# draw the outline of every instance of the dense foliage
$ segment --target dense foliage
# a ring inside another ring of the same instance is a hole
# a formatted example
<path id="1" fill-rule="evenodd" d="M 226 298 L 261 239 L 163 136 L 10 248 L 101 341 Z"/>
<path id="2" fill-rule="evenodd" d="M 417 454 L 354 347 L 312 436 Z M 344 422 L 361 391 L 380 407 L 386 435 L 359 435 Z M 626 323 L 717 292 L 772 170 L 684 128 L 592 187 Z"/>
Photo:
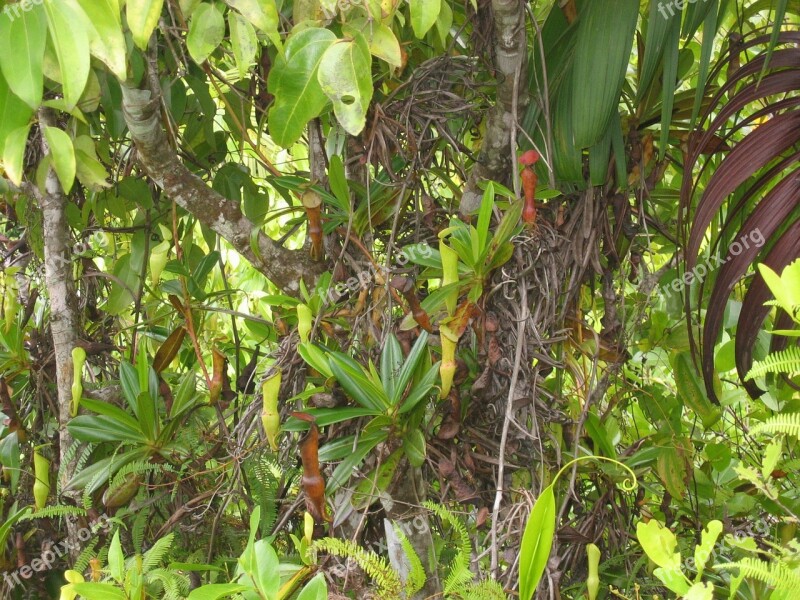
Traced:
<path id="1" fill-rule="evenodd" d="M 798 442 L 800 438 L 800 32 L 797 0 L 563 0 L 24 0 L 4 4 L 0 16 L 0 185 L 3 210 L 0 342 L 0 598 L 126 599 L 521 598 L 795 598 L 800 585 Z"/>

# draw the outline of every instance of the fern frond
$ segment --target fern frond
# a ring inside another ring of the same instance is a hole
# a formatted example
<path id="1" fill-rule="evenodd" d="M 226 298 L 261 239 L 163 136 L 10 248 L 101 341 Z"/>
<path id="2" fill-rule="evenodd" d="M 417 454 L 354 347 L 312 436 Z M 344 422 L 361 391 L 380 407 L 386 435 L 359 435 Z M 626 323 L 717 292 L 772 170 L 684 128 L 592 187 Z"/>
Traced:
<path id="1" fill-rule="evenodd" d="M 145 573 L 152 569 L 160 564 L 170 547 L 174 536 L 173 532 L 157 540 L 149 550 L 143 555 L 142 570 Z"/>
<path id="2" fill-rule="evenodd" d="M 352 559 L 376 584 L 380 597 L 387 599 L 400 598 L 403 590 L 403 585 L 398 575 L 391 567 L 385 559 L 372 552 L 366 550 L 351 540 L 342 540 L 334 538 L 323 538 L 314 542 L 311 547 L 314 552 L 321 550 L 335 556 Z"/>
<path id="3" fill-rule="evenodd" d="M 189 588 L 190 582 L 189 577 L 171 569 L 160 568 L 150 571 L 147 575 L 148 582 L 157 582 L 163 587 L 163 594 L 159 596 L 162 600 L 182 600 L 189 592 Z"/>
<path id="4" fill-rule="evenodd" d="M 786 374 L 792 377 L 800 374 L 800 347 L 794 345 L 777 352 L 771 353 L 761 361 L 755 361 L 753 365 L 744 380 L 750 380 L 754 378 L 763 376 L 769 373 L 776 374 Z"/>
<path id="5" fill-rule="evenodd" d="M 467 585 L 455 592 L 457 595 L 465 600 L 507 600 L 507 596 L 501 585 L 495 579 L 486 579 L 477 583 Z"/>
<path id="6" fill-rule="evenodd" d="M 454 513 L 444 506 L 430 501 L 424 501 L 423 505 L 445 523 L 449 524 L 456 533 L 458 537 L 458 544 L 457 551 L 464 556 L 467 561 L 464 565 L 468 568 L 469 564 L 468 559 L 472 549 L 470 539 L 465 525 Z"/>
<path id="7" fill-rule="evenodd" d="M 280 480 L 281 474 L 289 483 L 300 472 L 295 469 L 285 469 L 273 458 L 265 454 L 255 455 L 250 459 L 245 461 L 243 469 L 254 500 L 261 508 L 261 515 L 260 530 L 263 535 L 269 535 L 277 519 L 278 511 L 277 493 L 280 487 Z"/>
<path id="8" fill-rule="evenodd" d="M 411 597 L 423 587 L 426 581 L 427 577 L 423 566 L 418 555 L 405 534 L 398 525 L 394 524 L 394 530 L 400 542 L 400 544 L 409 562 L 410 570 L 408 579 L 405 583 L 405 591 L 407 597 Z"/>
<path id="9" fill-rule="evenodd" d="M 463 592 L 472 584 L 473 578 L 473 573 L 456 558 L 449 568 L 449 572 L 443 583 L 443 590 L 446 597 L 454 596 L 459 597 L 463 597 Z"/>
<path id="10" fill-rule="evenodd" d="M 89 565 L 89 561 L 93 558 L 97 556 L 96 548 L 98 540 L 95 539 L 81 551 L 72 568 L 79 572 L 85 572 Z"/>
<path id="11" fill-rule="evenodd" d="M 800 586 L 800 574 L 780 561 L 770 563 L 754 558 L 747 557 L 739 561 L 731 563 L 724 563 L 715 565 L 714 569 L 739 569 L 738 579 L 754 579 L 764 583 L 777 591 L 797 590 Z"/>
<path id="12" fill-rule="evenodd" d="M 771 417 L 765 421 L 751 428 L 751 435 L 768 434 L 782 434 L 796 437 L 800 440 L 800 413 L 788 413 Z"/>
<path id="13" fill-rule="evenodd" d="M 21 521 L 30 520 L 56 518 L 71 516 L 86 516 L 87 511 L 79 507 L 67 505 L 52 505 L 24 515 L 20 519 Z"/>

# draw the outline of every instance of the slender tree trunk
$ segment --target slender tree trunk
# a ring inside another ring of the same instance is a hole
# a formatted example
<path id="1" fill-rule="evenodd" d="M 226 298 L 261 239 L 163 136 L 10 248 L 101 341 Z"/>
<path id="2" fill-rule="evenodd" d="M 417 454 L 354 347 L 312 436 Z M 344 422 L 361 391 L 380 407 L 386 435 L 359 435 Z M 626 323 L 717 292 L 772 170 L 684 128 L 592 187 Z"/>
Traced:
<path id="1" fill-rule="evenodd" d="M 71 409 L 73 374 L 72 350 L 76 345 L 79 322 L 73 276 L 73 266 L 69 228 L 66 214 L 67 200 L 52 165 L 46 177 L 44 193 L 39 197 L 43 219 L 45 279 L 50 309 L 50 324 L 55 358 L 58 407 L 60 471 L 62 478 L 58 485 L 62 490 L 74 473 L 75 460 L 67 455 L 73 441 L 66 426 L 71 417 Z M 55 125 L 50 109 L 41 109 L 39 115 L 44 155 L 51 155 L 43 132 L 45 127 Z M 68 536 L 71 542 L 71 555 L 74 561 L 78 553 L 77 523 L 67 519 Z"/>

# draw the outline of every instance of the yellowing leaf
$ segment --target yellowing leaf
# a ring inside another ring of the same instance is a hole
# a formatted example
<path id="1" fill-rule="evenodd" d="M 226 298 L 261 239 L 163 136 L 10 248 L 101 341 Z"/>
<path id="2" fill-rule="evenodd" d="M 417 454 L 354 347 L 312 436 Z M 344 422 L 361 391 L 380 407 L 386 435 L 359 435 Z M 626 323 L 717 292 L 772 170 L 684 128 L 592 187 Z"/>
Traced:
<path id="1" fill-rule="evenodd" d="M 157 24 L 162 10 L 164 0 L 128 0 L 126 8 L 127 21 L 133 37 L 134 43 L 142 50 L 146 49 L 151 35 Z"/>
<path id="2" fill-rule="evenodd" d="M 225 33 L 225 24 L 223 15 L 216 5 L 204 3 L 197 7 L 190 20 L 189 31 L 186 42 L 189 53 L 197 63 L 202 64 L 223 40 Z"/>
<path id="3" fill-rule="evenodd" d="M 364 18 L 360 18 L 349 23 L 345 30 L 352 29 L 358 30 L 368 40 L 370 52 L 374 56 L 383 60 L 392 66 L 398 68 L 402 67 L 402 60 L 400 44 L 392 30 L 387 26 L 381 23 L 374 21 L 371 22 Z"/>
<path id="4" fill-rule="evenodd" d="M 364 129 L 366 113 L 373 94 L 371 71 L 371 56 L 369 47 L 363 35 L 355 33 L 351 39 L 341 40 L 327 49 L 320 63 L 318 78 L 323 91 L 332 101 L 337 119 L 344 129 L 353 136 L 358 134 Z"/>
<path id="5" fill-rule="evenodd" d="M 6 138 L 3 154 L 3 161 L 6 174 L 11 181 L 16 185 L 20 185 L 23 177 L 23 164 L 24 154 L 30 127 L 29 123 L 10 132 Z"/>
<path id="6" fill-rule="evenodd" d="M 270 40 L 280 49 L 282 45 L 278 31 L 279 21 L 279 16 L 275 0 L 227 0 L 227 3 L 234 8 L 252 24 L 257 28 L 266 33 Z"/>

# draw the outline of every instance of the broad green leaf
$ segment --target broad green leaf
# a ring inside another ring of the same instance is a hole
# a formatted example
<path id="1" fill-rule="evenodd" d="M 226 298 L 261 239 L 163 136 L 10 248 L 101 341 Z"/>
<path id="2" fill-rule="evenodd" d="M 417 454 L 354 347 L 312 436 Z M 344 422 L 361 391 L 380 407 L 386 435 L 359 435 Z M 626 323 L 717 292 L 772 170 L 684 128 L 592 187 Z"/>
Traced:
<path id="1" fill-rule="evenodd" d="M 0 14 L 0 69 L 11 91 L 33 109 L 39 108 L 42 98 L 44 81 L 43 70 L 43 63 L 47 34 L 47 21 L 42 7 L 34 5 L 31 10 L 18 10 L 14 19 L 8 14 Z"/>
<path id="2" fill-rule="evenodd" d="M 360 32 L 368 42 L 370 51 L 372 55 L 383 60 L 392 66 L 398 68 L 402 67 L 402 58 L 400 44 L 392 30 L 387 26 L 377 21 L 371 21 L 364 18 L 359 18 L 348 23 L 344 30 L 346 32 L 355 30 Z"/>
<path id="3" fill-rule="evenodd" d="M 695 567 L 698 573 L 698 577 L 702 575 L 704 568 L 712 553 L 716 542 L 723 530 L 723 524 L 718 520 L 713 520 L 708 522 L 706 527 L 701 534 L 701 542 L 695 547 L 694 551 Z"/>
<path id="4" fill-rule="evenodd" d="M 713 600 L 714 585 L 710 583 L 697 582 L 693 584 L 683 596 L 683 600 Z"/>
<path id="5" fill-rule="evenodd" d="M 3 163 L 6 175 L 16 185 L 20 185 L 23 178 L 23 164 L 26 145 L 30 128 L 30 123 L 8 132 L 3 150 Z"/>
<path id="6" fill-rule="evenodd" d="M 182 13 L 185 18 L 189 18 L 192 14 L 197 6 L 200 4 L 201 0 L 179 0 L 179 5 Z"/>
<path id="7" fill-rule="evenodd" d="M 218 584 L 208 584 L 195 589 L 188 595 L 187 600 L 217 600 L 231 596 L 245 591 L 252 590 L 252 588 L 244 585 L 232 583 L 222 583 Z"/>
<path id="8" fill-rule="evenodd" d="M 122 442 L 143 443 L 145 439 L 141 432 L 111 417 L 100 415 L 79 415 L 68 423 L 67 428 L 77 440 L 89 442 Z"/>
<path id="9" fill-rule="evenodd" d="M 104 309 L 108 314 L 118 315 L 131 308 L 133 299 L 139 286 L 140 280 L 140 271 L 132 263 L 130 254 L 125 254 L 114 263 L 112 272 L 113 276 L 111 291 L 108 296 Z"/>
<path id="10" fill-rule="evenodd" d="M 440 14 L 442 0 L 409 0 L 410 10 L 410 18 L 413 30 L 417 38 L 422 39 L 430 29 L 436 22 Z"/>
<path id="11" fill-rule="evenodd" d="M 359 511 L 367 508 L 375 502 L 388 487 L 392 480 L 403 454 L 402 448 L 399 448 L 386 457 L 378 468 L 373 469 L 355 488 L 351 501 L 354 508 Z"/>
<path id="12" fill-rule="evenodd" d="M 719 420 L 721 416 L 721 411 L 711 403 L 707 396 L 704 385 L 693 364 L 691 354 L 688 350 L 674 355 L 673 368 L 675 376 L 675 381 L 679 397 L 686 407 L 695 413 L 701 420 L 706 430 Z"/>
<path id="13" fill-rule="evenodd" d="M 17 431 L 15 431 L 0 439 L 0 464 L 5 468 L 5 472 L 9 474 L 9 481 L 12 493 L 16 493 L 20 474 L 20 457 L 21 455 Z M 5 541 L 0 534 L 0 544 Z"/>
<path id="14" fill-rule="evenodd" d="M 86 583 L 76 583 L 70 584 L 73 590 L 79 594 L 84 600 L 128 600 L 128 597 L 123 590 L 111 584 L 105 583 L 95 583 L 90 582 Z"/>
<path id="15" fill-rule="evenodd" d="M 119 537 L 119 530 L 115 531 L 115 532 L 109 547 L 107 559 L 109 573 L 117 582 L 124 582 L 125 560 Z"/>
<path id="16" fill-rule="evenodd" d="M 319 573 L 307 583 L 297 597 L 296 600 L 327 600 L 328 596 L 327 584 L 323 573 Z"/>
<path id="17" fill-rule="evenodd" d="M 353 136 L 358 134 L 364 129 L 366 113 L 372 98 L 373 88 L 371 74 L 371 56 L 369 47 L 363 35 L 356 33 L 349 39 L 340 40 L 329 47 L 322 57 L 317 76 L 323 92 L 331 99 L 337 119 L 344 129 Z"/>
<path id="18" fill-rule="evenodd" d="M 309 28 L 292 35 L 286 45 L 284 56 L 277 56 L 268 78 L 268 89 L 275 97 L 275 101 L 269 112 L 269 134 L 278 145 L 287 148 L 296 142 L 302 134 L 308 122 L 319 115 L 327 103 L 327 98 L 318 80 L 317 73 L 322 58 L 325 52 L 336 40 L 335 34 L 327 29 L 317 28 Z"/>
<path id="19" fill-rule="evenodd" d="M 226 0 L 229 6 L 234 8 L 254 26 L 264 32 L 277 48 L 281 49 L 282 46 L 279 33 L 279 15 L 275 0 Z"/>
<path id="20" fill-rule="evenodd" d="M 100 415 L 104 415 L 112 419 L 133 430 L 140 431 L 140 425 L 138 421 L 128 413 L 121 408 L 111 403 L 87 398 L 82 398 L 80 402 L 80 406 L 88 410 L 96 413 Z"/>
<path id="21" fill-rule="evenodd" d="M 537 499 L 524 530 L 520 550 L 519 577 L 520 600 L 531 600 L 535 592 L 545 568 L 551 551 L 556 521 L 556 509 L 554 492 L 552 486 L 547 486 Z"/>
<path id="22" fill-rule="evenodd" d="M 666 587 L 676 594 L 682 597 L 689 589 L 689 583 L 679 567 L 672 567 L 668 568 L 661 567 L 654 569 L 653 573 L 657 578 L 663 582 Z"/>
<path id="23" fill-rule="evenodd" d="M 639 85 L 637 93 L 637 103 L 641 101 L 650 87 L 663 55 L 669 27 L 673 19 L 680 20 L 680 11 L 674 11 L 671 16 L 666 12 L 666 8 L 658 1 L 650 1 L 649 16 L 646 22 L 647 27 L 646 36 L 644 40 L 645 48 L 639 75 Z"/>
<path id="24" fill-rule="evenodd" d="M 89 24 L 90 49 L 92 54 L 108 66 L 115 75 L 121 80 L 125 80 L 127 76 L 126 45 L 121 21 L 120 8 L 117 0 L 60 0 L 78 5 L 88 18 Z"/>
<path id="25" fill-rule="evenodd" d="M 440 361 L 429 367 L 427 372 L 422 377 L 413 387 L 404 401 L 399 413 L 401 415 L 414 409 L 419 402 L 425 399 L 430 393 L 439 376 Z"/>
<path id="26" fill-rule="evenodd" d="M 280 578 L 279 559 L 274 549 L 267 540 L 262 539 L 255 542 L 253 549 L 253 557 L 255 564 L 255 569 L 252 573 L 247 573 L 248 579 L 253 578 L 257 587 L 262 593 L 264 598 L 275 598 L 280 588 Z"/>
<path id="27" fill-rule="evenodd" d="M 381 354 L 380 370 L 380 378 L 387 394 L 394 404 L 396 402 L 395 383 L 402 367 L 403 363 L 403 354 L 399 342 L 394 334 L 390 334 L 387 338 Z"/>
<path id="28" fill-rule="evenodd" d="M 362 406 L 369 409 L 377 411 L 385 410 L 389 405 L 389 401 L 383 389 L 376 386 L 368 377 L 361 366 L 346 355 L 339 353 L 333 353 L 328 357 L 333 374 L 347 394 Z"/>
<path id="29" fill-rule="evenodd" d="M 676 551 L 677 545 L 677 539 L 674 534 L 655 519 L 651 519 L 648 523 L 642 522 L 637 523 L 636 533 L 638 541 L 649 558 L 658 566 L 667 569 L 675 568 L 680 569 L 681 561 L 681 553 Z"/>
<path id="30" fill-rule="evenodd" d="M 630 56 L 632 43 L 638 17 L 639 0 L 593 0 L 583 4 L 579 20 L 572 76 L 573 95 L 572 118 L 576 147 L 581 148 L 591 147 L 601 139 L 610 125 L 612 112 L 618 110 L 619 98 Z"/>
<path id="31" fill-rule="evenodd" d="M 14 130 L 27 126 L 34 111 L 17 96 L 11 92 L 5 80 L 0 75 L 0 157 L 2 156 L 7 136 Z"/>
<path id="32" fill-rule="evenodd" d="M 321 349 L 310 342 L 305 342 L 298 345 L 298 352 L 303 359 L 315 370 L 327 378 L 331 378 L 333 376 L 326 353 Z"/>
<path id="33" fill-rule="evenodd" d="M 421 467 L 425 460 L 426 454 L 426 442 L 424 434 L 421 429 L 416 428 L 407 432 L 402 442 L 402 448 L 411 466 L 416 467 Z"/>
<path id="34" fill-rule="evenodd" d="M 146 49 L 151 35 L 158 23 L 161 13 L 164 0 L 127 0 L 126 10 L 127 22 L 131 32 L 135 44 L 142 50 Z"/>
<path id="35" fill-rule="evenodd" d="M 238 71 L 241 78 L 245 77 L 254 62 L 258 47 L 258 40 L 254 29 L 250 22 L 236 12 L 232 11 L 228 13 L 228 22 L 230 33 L 230 39 Z"/>
<path id="36" fill-rule="evenodd" d="M 46 127 L 44 131 L 46 140 L 53 160 L 54 168 L 60 183 L 65 193 L 69 193 L 73 185 L 76 173 L 76 162 L 74 149 L 72 141 L 68 134 L 64 131 L 56 127 Z"/>
<path id="37" fill-rule="evenodd" d="M 189 53 L 198 64 L 202 64 L 223 40 L 225 33 L 225 21 L 222 13 L 215 4 L 202 3 L 194 12 L 190 21 L 186 43 Z"/>
<path id="38" fill-rule="evenodd" d="M 44 5 L 51 40 L 59 63 L 63 95 L 68 108 L 74 108 L 79 102 L 87 83 L 90 68 L 89 25 L 86 16 L 80 8 L 73 8 L 67 3 L 57 0 L 45 0 Z"/>

